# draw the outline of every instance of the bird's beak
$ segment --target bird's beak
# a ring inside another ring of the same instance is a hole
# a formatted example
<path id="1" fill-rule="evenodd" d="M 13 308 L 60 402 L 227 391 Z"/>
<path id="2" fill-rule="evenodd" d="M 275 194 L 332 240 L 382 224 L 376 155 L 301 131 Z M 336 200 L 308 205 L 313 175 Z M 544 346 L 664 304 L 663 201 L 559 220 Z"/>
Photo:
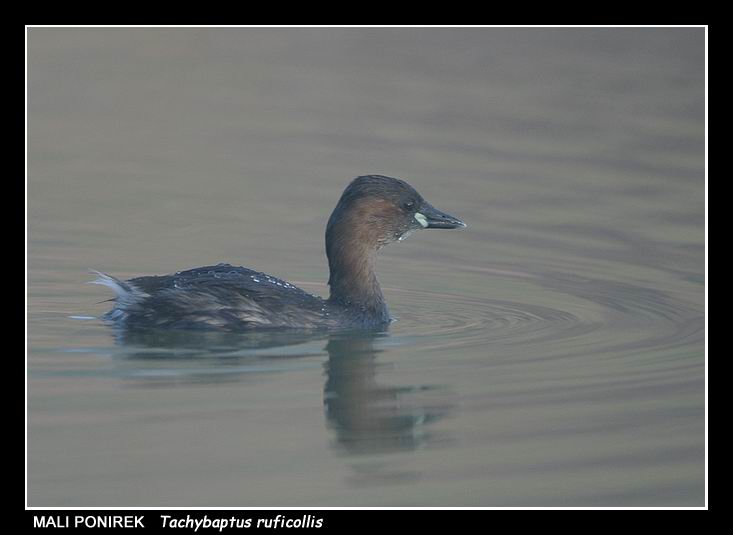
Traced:
<path id="1" fill-rule="evenodd" d="M 414 217 L 423 228 L 436 229 L 448 229 L 463 228 L 467 227 L 466 223 L 453 216 L 438 210 L 432 206 L 426 203 L 419 211 L 415 213 Z"/>

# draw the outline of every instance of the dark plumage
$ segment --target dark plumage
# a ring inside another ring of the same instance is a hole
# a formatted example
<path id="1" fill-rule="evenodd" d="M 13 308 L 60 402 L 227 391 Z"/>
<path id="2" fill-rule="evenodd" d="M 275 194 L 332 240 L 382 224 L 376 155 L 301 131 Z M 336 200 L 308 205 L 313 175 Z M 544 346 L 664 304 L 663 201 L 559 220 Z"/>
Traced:
<path id="1" fill-rule="evenodd" d="M 103 317 L 107 320 L 127 329 L 148 328 L 213 329 L 236 331 L 269 328 L 304 328 L 330 329 L 342 327 L 376 327 L 388 324 L 390 317 L 374 271 L 375 252 L 387 243 L 403 239 L 413 231 L 423 228 L 451 228 L 466 227 L 463 222 L 432 207 L 407 182 L 379 175 L 371 175 L 355 178 L 343 193 L 328 222 L 326 233 L 326 248 L 330 272 L 330 297 L 326 300 L 308 293 L 283 280 L 247 268 L 221 264 L 182 271 L 171 275 L 138 277 L 124 282 L 103 273 L 93 282 L 112 288 L 117 294 L 115 307 Z"/>

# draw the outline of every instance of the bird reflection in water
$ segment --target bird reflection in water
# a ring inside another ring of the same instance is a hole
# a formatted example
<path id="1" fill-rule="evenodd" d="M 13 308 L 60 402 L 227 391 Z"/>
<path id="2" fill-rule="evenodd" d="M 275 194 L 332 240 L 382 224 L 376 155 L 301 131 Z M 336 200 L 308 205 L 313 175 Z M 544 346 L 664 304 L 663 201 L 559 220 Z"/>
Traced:
<path id="1" fill-rule="evenodd" d="M 206 331 L 131 331 L 121 330 L 116 333 L 116 343 L 120 349 L 118 363 L 122 368 L 122 374 L 133 381 L 136 386 L 174 386 L 183 384 L 243 381 L 261 373 L 286 373 L 290 370 L 301 370 L 304 359 L 318 366 L 313 359 L 323 355 L 319 341 L 327 339 L 325 349 L 329 359 L 325 362 L 324 409 L 327 425 L 335 433 L 331 445 L 342 454 L 353 455 L 386 453 L 415 450 L 425 445 L 438 443 L 439 435 L 430 429 L 431 424 L 447 415 L 452 410 L 445 388 L 434 385 L 387 386 L 377 381 L 378 372 L 386 380 L 390 368 L 378 361 L 380 340 L 388 340 L 386 333 L 364 331 L 333 334 L 310 332 L 273 332 L 264 331 L 241 334 Z M 376 476 L 379 467 L 364 468 L 354 467 Z"/>
<path id="2" fill-rule="evenodd" d="M 335 443 L 342 449 L 350 454 L 381 453 L 413 450 L 437 437 L 430 430 L 430 424 L 445 416 L 450 408 L 443 391 L 436 386 L 392 386 L 380 385 L 377 381 L 377 370 L 385 368 L 377 363 L 377 356 L 380 350 L 375 348 L 376 336 L 362 333 L 345 337 L 332 336 L 326 347 L 329 357 L 326 365 L 326 381 L 324 389 L 324 402 L 327 421 L 336 434 Z"/>

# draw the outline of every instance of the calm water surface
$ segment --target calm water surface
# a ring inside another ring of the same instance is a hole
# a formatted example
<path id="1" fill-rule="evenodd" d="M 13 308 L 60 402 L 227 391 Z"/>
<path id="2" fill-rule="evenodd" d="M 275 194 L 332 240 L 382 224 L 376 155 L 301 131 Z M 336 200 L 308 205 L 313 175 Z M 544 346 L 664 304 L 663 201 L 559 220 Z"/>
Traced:
<path id="1" fill-rule="evenodd" d="M 30 29 L 28 39 L 28 503 L 33 506 L 701 506 L 705 498 L 705 364 L 704 33 L 698 29 Z M 323 231 L 330 212 L 350 178 L 372 172 L 408 179 L 432 204 L 469 222 L 466 231 L 422 232 L 382 251 L 378 272 L 395 321 L 388 333 L 328 337 L 162 333 L 143 338 L 124 336 L 94 319 L 110 308 L 106 289 L 87 284 L 89 267 L 127 278 L 222 262 L 260 269 L 326 296 Z"/>

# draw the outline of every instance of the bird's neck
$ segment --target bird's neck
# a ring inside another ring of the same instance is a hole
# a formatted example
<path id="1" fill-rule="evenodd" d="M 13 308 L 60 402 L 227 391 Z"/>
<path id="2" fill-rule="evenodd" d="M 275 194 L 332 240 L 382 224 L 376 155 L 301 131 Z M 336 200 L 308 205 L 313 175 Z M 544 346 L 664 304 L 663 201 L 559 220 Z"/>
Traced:
<path id="1" fill-rule="evenodd" d="M 329 264 L 330 275 L 329 279 L 330 293 L 329 301 L 339 304 L 378 321 L 388 321 L 389 315 L 380 286 L 375 273 L 376 252 L 379 247 L 376 241 L 347 225 L 330 229 L 327 236 L 326 248 Z"/>

